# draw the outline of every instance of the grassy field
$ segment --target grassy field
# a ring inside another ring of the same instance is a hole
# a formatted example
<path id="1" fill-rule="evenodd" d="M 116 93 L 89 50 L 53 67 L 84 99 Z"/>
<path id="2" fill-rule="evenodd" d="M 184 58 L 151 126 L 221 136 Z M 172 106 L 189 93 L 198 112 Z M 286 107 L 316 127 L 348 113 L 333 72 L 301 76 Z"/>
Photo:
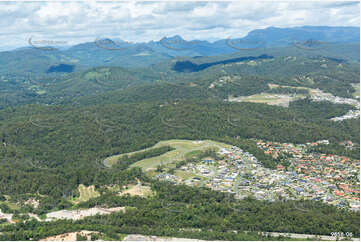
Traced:
<path id="1" fill-rule="evenodd" d="M 119 158 L 124 155 L 132 155 L 132 154 L 150 149 L 169 145 L 175 149 L 159 156 L 141 160 L 131 165 L 133 167 L 140 167 L 144 170 L 150 170 L 155 169 L 159 165 L 165 165 L 179 161 L 183 160 L 196 154 L 200 151 L 203 151 L 210 148 L 220 149 L 221 148 L 228 148 L 231 146 L 226 144 L 209 140 L 198 141 L 186 140 L 168 140 L 159 142 L 152 147 L 134 152 L 112 156 L 105 159 L 103 163 L 107 166 L 111 166 L 116 163 Z"/>
<path id="2" fill-rule="evenodd" d="M 95 186 L 93 185 L 86 187 L 85 185 L 81 184 L 80 184 L 78 188 L 78 190 L 80 194 L 79 198 L 78 198 L 72 201 L 75 203 L 77 203 L 87 201 L 92 198 L 100 196 L 100 194 L 96 191 L 95 190 Z"/>
<path id="3" fill-rule="evenodd" d="M 318 89 L 309 88 L 305 87 L 300 87 L 286 86 L 274 84 L 268 84 L 271 89 L 279 87 L 284 88 L 288 88 L 301 89 L 308 90 L 310 95 L 312 96 L 316 95 L 325 94 L 324 92 Z M 360 94 L 360 83 L 353 83 L 351 84 L 355 90 L 355 93 L 354 91 L 353 95 L 355 98 L 359 98 Z"/>
<path id="4" fill-rule="evenodd" d="M 274 105 L 288 107 L 289 103 L 289 102 L 304 98 L 307 96 L 300 94 L 291 95 L 279 94 L 259 93 L 261 94 L 255 94 L 250 96 L 230 97 L 228 99 L 229 101 L 234 102 L 247 102 L 260 103 L 264 103 L 270 105 Z"/>
<path id="5" fill-rule="evenodd" d="M 151 187 L 147 186 L 143 186 L 139 184 L 137 185 L 131 185 L 125 190 L 120 193 L 120 195 L 124 195 L 129 194 L 130 196 L 134 196 L 149 197 L 153 195 L 153 193 L 151 189 Z"/>
<path id="6" fill-rule="evenodd" d="M 187 180 L 196 176 L 197 176 L 197 175 L 191 172 L 179 170 L 176 170 L 174 174 L 175 175 L 183 180 Z"/>
<path id="7" fill-rule="evenodd" d="M 6 205 L 11 209 L 15 210 L 19 210 L 20 208 L 18 205 L 9 201 L 2 201 L 4 202 L 0 202 L 0 204 L 5 204 Z"/>

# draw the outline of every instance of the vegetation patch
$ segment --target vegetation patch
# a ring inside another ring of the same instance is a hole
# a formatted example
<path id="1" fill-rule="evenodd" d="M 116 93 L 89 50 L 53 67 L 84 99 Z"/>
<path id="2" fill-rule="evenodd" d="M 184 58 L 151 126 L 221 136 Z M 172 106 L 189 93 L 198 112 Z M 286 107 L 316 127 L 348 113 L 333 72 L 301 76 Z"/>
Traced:
<path id="1" fill-rule="evenodd" d="M 139 151 L 123 154 L 110 157 L 105 160 L 104 163 L 107 166 L 111 166 L 115 164 L 116 164 L 118 168 L 124 169 L 128 167 L 130 165 L 136 162 L 144 159 L 158 156 L 166 153 L 175 149 L 169 146 L 162 146 L 160 147 L 155 147 L 146 149 Z"/>
<path id="2" fill-rule="evenodd" d="M 187 180 L 197 176 L 196 174 L 188 171 L 184 171 L 177 169 L 174 174 L 175 175 L 183 180 Z"/>
<path id="3" fill-rule="evenodd" d="M 105 165 L 110 166 L 114 165 L 120 158 L 123 162 L 124 157 L 128 156 L 128 159 L 132 157 L 137 154 L 144 155 L 146 151 L 154 151 L 155 148 L 164 147 L 170 146 L 172 149 L 160 155 L 150 157 L 150 158 L 141 159 L 129 166 L 134 167 L 140 167 L 144 170 L 148 170 L 151 168 L 155 169 L 159 165 L 165 165 L 171 163 L 175 163 L 183 160 L 189 156 L 195 155 L 200 152 L 206 150 L 210 148 L 214 148 L 217 150 L 221 148 L 226 148 L 231 146 L 229 145 L 215 141 L 207 140 L 200 141 L 186 140 L 168 140 L 159 142 L 155 145 L 153 147 L 134 152 L 108 157 L 104 162 Z"/>
<path id="4" fill-rule="evenodd" d="M 86 187 L 85 185 L 81 184 L 80 184 L 78 188 L 78 189 L 80 196 L 75 201 L 74 199 L 74 203 L 84 202 L 90 200 L 88 199 L 94 198 L 100 196 L 99 192 L 95 191 L 95 186 L 93 185 Z"/>
<path id="5" fill-rule="evenodd" d="M 131 166 L 136 166 L 140 167 L 144 169 L 151 168 L 155 168 L 159 165 L 164 165 L 181 161 L 185 159 L 188 153 L 193 152 L 204 151 L 208 149 L 213 148 L 217 150 L 223 148 L 229 147 L 229 145 L 222 143 L 209 140 L 200 141 L 182 140 L 171 140 L 167 141 L 162 141 L 176 149 L 160 156 L 159 156 L 139 161 Z"/>
<path id="6" fill-rule="evenodd" d="M 353 83 L 352 85 L 355 90 L 355 93 L 354 91 L 353 95 L 355 98 L 359 98 L 360 96 L 360 83 Z"/>
<path id="7" fill-rule="evenodd" d="M 245 102 L 260 103 L 264 103 L 270 105 L 275 105 L 279 106 L 288 107 L 290 102 L 293 101 L 305 98 L 307 97 L 303 94 L 288 94 L 290 95 L 284 94 L 279 94 L 263 93 L 259 93 L 261 94 L 256 94 L 249 96 L 245 96 L 235 97 L 229 96 L 228 101 L 233 102 Z M 276 90 L 278 89 L 273 89 Z"/>
<path id="8" fill-rule="evenodd" d="M 125 195 L 136 196 L 145 197 L 149 197 L 153 195 L 153 193 L 151 189 L 152 188 L 148 186 L 144 186 L 140 184 L 136 184 L 138 185 L 129 185 L 127 189 L 123 190 L 120 194 L 121 196 Z"/>

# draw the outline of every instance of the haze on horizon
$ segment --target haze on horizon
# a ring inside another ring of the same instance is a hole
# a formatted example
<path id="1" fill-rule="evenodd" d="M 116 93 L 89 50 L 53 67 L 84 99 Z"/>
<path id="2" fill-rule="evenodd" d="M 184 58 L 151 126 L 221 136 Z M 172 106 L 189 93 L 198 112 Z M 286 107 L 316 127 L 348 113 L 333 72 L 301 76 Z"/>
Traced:
<path id="1" fill-rule="evenodd" d="M 244 37 L 250 30 L 272 27 L 319 26 L 354 26 L 359 27 L 360 20 L 359 1 L 329 2 L 322 1 L 308 2 L 262 2 L 258 1 L 232 2 L 100 2 L 90 1 L 88 2 L 0 2 L 0 16 L 2 20 L 0 26 L 0 50 L 7 50 L 27 46 L 30 37 L 45 40 L 62 41 L 69 45 L 92 41 L 97 37 L 114 38 L 132 42 L 147 42 L 152 40 L 156 41 L 166 36 L 168 37 L 178 35 L 187 40 L 195 39 L 213 41 L 226 38 L 230 36 L 237 38 Z"/>

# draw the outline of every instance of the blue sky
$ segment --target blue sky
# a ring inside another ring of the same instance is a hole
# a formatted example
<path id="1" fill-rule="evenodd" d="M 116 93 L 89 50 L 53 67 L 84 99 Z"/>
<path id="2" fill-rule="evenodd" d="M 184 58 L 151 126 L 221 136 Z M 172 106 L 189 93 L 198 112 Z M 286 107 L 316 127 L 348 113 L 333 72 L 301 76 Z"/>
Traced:
<path id="1" fill-rule="evenodd" d="M 40 40 L 58 41 L 70 45 L 83 42 L 92 41 L 97 37 L 117 38 L 134 42 L 143 42 L 153 40 L 158 40 L 165 36 L 181 35 L 185 39 L 189 40 L 194 39 L 208 40 L 212 41 L 232 36 L 232 38 L 242 37 L 252 30 L 271 26 L 280 27 L 289 27 L 309 25 L 318 26 L 359 26 L 360 20 L 360 9 L 359 2 L 310 1 L 306 2 L 296 1 L 249 1 L 215 2 L 100 2 L 88 0 L 83 2 L 0 2 L 0 50 L 8 49 L 28 45 L 28 38 Z"/>

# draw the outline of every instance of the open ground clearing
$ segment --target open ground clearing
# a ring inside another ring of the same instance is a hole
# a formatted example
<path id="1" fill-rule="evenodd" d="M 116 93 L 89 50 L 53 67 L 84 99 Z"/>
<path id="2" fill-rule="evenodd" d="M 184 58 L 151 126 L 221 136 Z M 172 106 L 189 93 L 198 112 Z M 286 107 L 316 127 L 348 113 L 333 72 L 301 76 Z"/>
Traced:
<path id="1" fill-rule="evenodd" d="M 269 83 L 268 85 L 270 89 L 279 88 L 287 88 L 300 89 L 312 91 L 313 90 L 317 90 L 315 89 L 310 88 L 304 87 L 297 86 L 299 87 L 291 86 L 283 85 L 273 84 Z"/>
<path id="2" fill-rule="evenodd" d="M 89 239 L 90 241 L 91 234 L 99 234 L 99 232 L 93 231 L 81 230 L 83 231 L 73 232 L 67 233 L 54 236 L 49 237 L 44 239 L 39 240 L 42 241 L 75 241 L 77 240 L 76 235 L 79 234 L 82 236 L 86 236 L 88 241 Z"/>
<path id="3" fill-rule="evenodd" d="M 99 215 L 103 215 L 121 211 L 125 213 L 126 209 L 127 208 L 123 207 L 103 208 L 99 207 L 95 207 L 87 209 L 69 210 L 60 210 L 52 212 L 46 214 L 46 218 L 45 220 L 41 219 L 38 215 L 30 213 L 28 215 L 32 218 L 34 218 L 39 221 L 51 221 L 59 219 L 66 219 L 77 220 L 82 219 L 89 216 L 93 216 L 99 214 Z M 5 218 L 11 223 L 16 223 L 13 219 L 13 214 L 9 214 L 3 213 L 0 210 L 0 218 Z"/>
<path id="4" fill-rule="evenodd" d="M 159 142 L 152 147 L 134 152 L 112 156 L 105 159 L 103 163 L 107 166 L 110 166 L 116 163 L 119 158 L 124 155 L 128 155 L 130 156 L 135 153 L 145 151 L 152 148 L 156 148 L 168 145 L 176 149 L 159 156 L 141 160 L 131 165 L 131 167 L 140 167 L 144 170 L 151 170 L 155 168 L 159 165 L 165 165 L 183 160 L 189 156 L 191 152 L 204 151 L 211 148 L 215 148 L 217 150 L 223 148 L 228 148 L 232 146 L 226 144 L 209 140 L 198 141 L 186 140 L 168 140 Z"/>
<path id="5" fill-rule="evenodd" d="M 128 187 L 129 188 L 125 190 L 120 193 L 120 195 L 124 195 L 129 194 L 131 196 L 136 196 L 147 197 L 152 196 L 153 193 L 152 192 L 150 187 L 148 186 L 144 186 L 132 185 Z"/>
<path id="6" fill-rule="evenodd" d="M 78 220 L 88 216 L 93 216 L 98 214 L 102 215 L 104 214 L 108 214 L 121 211 L 125 212 L 125 207 L 121 207 L 107 208 L 94 207 L 94 208 L 85 209 L 71 210 L 61 210 L 53 212 L 47 214 L 47 218 L 46 221 L 50 221 L 54 219 L 65 219 Z"/>
<path id="7" fill-rule="evenodd" d="M 10 214 L 2 213 L 0 209 L 0 219 L 7 219 L 7 221 L 11 223 L 15 223 L 12 219 L 13 214 Z"/>
<path id="8" fill-rule="evenodd" d="M 121 193 L 120 191 L 120 196 L 129 194 L 130 196 L 134 196 L 149 197 L 153 195 L 153 193 L 151 189 L 151 187 L 147 186 L 143 186 L 140 181 L 140 180 L 137 179 L 138 182 L 137 185 L 128 185 L 128 187 L 125 191 L 124 189 Z"/>
<path id="9" fill-rule="evenodd" d="M 332 241 L 343 239 L 355 241 L 360 240 L 357 238 L 335 237 L 333 236 L 321 236 L 306 234 L 285 233 L 271 232 L 258 232 L 261 234 L 265 236 L 266 235 L 273 237 L 277 237 L 281 236 L 284 237 L 288 237 L 297 240 L 303 240 L 307 239 Z M 153 240 L 162 241 L 205 241 L 207 240 L 187 239 L 181 238 L 167 237 L 163 237 L 134 234 L 130 234 L 130 235 L 125 236 L 124 241 L 155 241 Z"/>
<path id="10" fill-rule="evenodd" d="M 123 240 L 124 241 L 204 241 L 206 240 L 188 239 L 182 238 L 166 237 L 162 237 L 145 235 L 133 234 L 129 234 L 131 235 L 127 235 Z"/>
<path id="11" fill-rule="evenodd" d="M 228 101 L 233 102 L 245 102 L 260 103 L 264 103 L 270 105 L 275 105 L 279 106 L 288 107 L 290 102 L 293 101 L 304 98 L 307 96 L 300 94 L 292 94 L 288 95 L 284 94 L 279 94 L 259 93 L 261 94 L 256 94 L 249 96 L 243 96 L 235 97 L 229 96 Z"/>
<path id="12" fill-rule="evenodd" d="M 80 194 L 79 198 L 78 198 L 74 200 L 73 199 L 73 203 L 78 203 L 87 201 L 92 198 L 94 198 L 100 195 L 99 192 L 95 191 L 95 186 L 93 185 L 86 187 L 85 185 L 81 184 L 80 184 L 78 188 L 78 190 Z"/>
<path id="13" fill-rule="evenodd" d="M 234 102 L 243 102 L 264 103 L 270 105 L 275 105 L 279 106 L 288 107 L 290 102 L 305 98 L 309 95 L 304 94 L 276 94 L 264 92 L 248 96 L 241 96 L 237 97 L 229 96 L 227 101 Z M 298 87 L 281 85 L 273 84 L 268 84 L 270 89 L 279 88 L 289 88 L 303 90 L 307 90 L 310 97 L 314 101 L 328 101 L 334 103 L 344 103 L 352 105 L 357 106 L 355 99 L 342 98 L 334 96 L 330 93 L 326 93 L 319 89 L 315 89 L 306 87 Z M 356 90 L 353 94 L 354 97 L 359 98 L 360 84 L 352 84 Z"/>

